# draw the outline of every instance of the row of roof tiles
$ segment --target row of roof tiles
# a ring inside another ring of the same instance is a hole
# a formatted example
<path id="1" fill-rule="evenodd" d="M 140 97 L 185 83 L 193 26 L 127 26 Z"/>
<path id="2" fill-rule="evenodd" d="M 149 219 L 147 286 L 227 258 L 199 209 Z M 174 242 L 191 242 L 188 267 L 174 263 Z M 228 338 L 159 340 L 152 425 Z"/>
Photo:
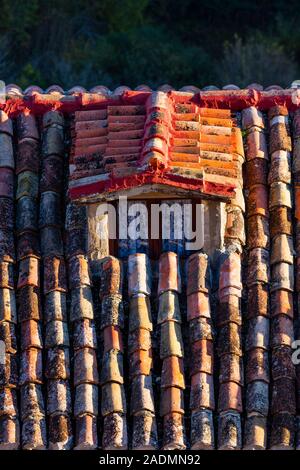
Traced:
<path id="1" fill-rule="evenodd" d="M 36 92 L 41 93 L 56 93 L 69 95 L 86 92 L 101 94 L 107 96 L 114 95 L 116 96 L 121 94 L 125 91 L 133 90 L 127 86 L 120 86 L 112 90 L 103 85 L 97 85 L 88 90 L 81 86 L 75 86 L 67 90 L 65 90 L 58 85 L 52 85 L 44 90 L 40 87 L 35 85 L 32 85 L 23 90 L 22 88 L 15 84 L 9 84 L 5 86 L 5 93 L 10 96 L 16 96 L 31 95 Z M 234 84 L 230 84 L 226 85 L 221 88 L 213 85 L 206 86 L 202 88 L 198 88 L 197 86 L 190 85 L 184 86 L 179 89 L 173 88 L 170 84 L 165 84 L 157 87 L 156 91 L 167 91 L 174 90 L 186 92 L 196 93 L 200 91 L 217 90 L 221 89 L 226 90 L 238 90 L 241 88 Z M 284 88 L 278 85 L 271 85 L 265 88 L 261 84 L 253 83 L 245 87 L 247 89 L 255 89 L 260 91 L 265 90 L 265 91 L 274 90 L 281 90 Z M 137 91 L 152 91 L 151 87 L 142 84 L 133 89 Z M 294 80 L 288 88 L 300 88 L 300 80 Z"/>

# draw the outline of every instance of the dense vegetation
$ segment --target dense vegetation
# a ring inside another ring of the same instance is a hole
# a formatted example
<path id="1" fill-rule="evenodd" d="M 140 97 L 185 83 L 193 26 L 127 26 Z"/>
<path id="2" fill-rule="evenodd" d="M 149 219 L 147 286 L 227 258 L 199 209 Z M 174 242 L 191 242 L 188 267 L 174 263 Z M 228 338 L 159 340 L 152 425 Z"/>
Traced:
<path id="1" fill-rule="evenodd" d="M 178 88 L 189 83 L 202 87 L 209 84 L 222 85 L 232 83 L 244 86 L 254 81 L 267 85 L 276 83 L 286 87 L 295 79 L 300 77 L 300 9 L 298 0 L 228 0 L 102 0 L 89 2 L 85 0 L 0 0 L 0 76 L 6 83 L 13 82 L 25 87 L 32 83 L 45 87 L 55 83 L 67 88 L 77 84 L 87 87 L 102 84 L 112 88 L 121 84 L 133 86 L 144 83 L 154 87 L 167 82 Z"/>

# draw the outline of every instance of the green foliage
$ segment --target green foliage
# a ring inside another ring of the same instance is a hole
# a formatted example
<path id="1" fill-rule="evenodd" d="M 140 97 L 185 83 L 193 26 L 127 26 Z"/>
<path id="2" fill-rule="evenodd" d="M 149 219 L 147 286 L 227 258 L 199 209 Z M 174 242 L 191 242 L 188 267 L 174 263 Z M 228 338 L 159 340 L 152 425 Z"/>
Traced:
<path id="1" fill-rule="evenodd" d="M 54 82 L 66 88 L 79 84 L 88 88 L 100 83 L 112 88 L 121 84 L 134 87 L 142 83 L 155 87 L 166 82 L 178 88 L 189 83 L 200 87 L 210 84 L 221 86 L 227 83 L 233 83 L 244 86 L 253 81 L 267 85 L 276 83 L 285 86 L 300 76 L 300 31 L 299 26 L 300 12 L 297 0 L 262 0 L 258 3 L 254 0 L 231 0 L 225 3 L 221 0 L 101 0 L 93 2 L 59 0 L 0 0 L 0 74 L 3 81 L 19 83 L 22 88 L 34 83 L 45 88 Z"/>

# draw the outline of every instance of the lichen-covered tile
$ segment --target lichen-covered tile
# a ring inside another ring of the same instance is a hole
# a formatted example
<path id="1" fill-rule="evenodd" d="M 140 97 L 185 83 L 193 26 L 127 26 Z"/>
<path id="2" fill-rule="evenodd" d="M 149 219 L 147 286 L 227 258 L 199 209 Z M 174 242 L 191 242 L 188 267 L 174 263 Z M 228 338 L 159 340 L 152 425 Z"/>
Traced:
<path id="1" fill-rule="evenodd" d="M 17 291 L 17 303 L 18 317 L 18 321 L 21 322 L 29 320 L 41 320 L 41 316 L 40 295 L 39 288 L 32 286 L 25 286 Z"/>
<path id="2" fill-rule="evenodd" d="M 3 288 L 10 289 L 14 289 L 14 265 L 11 263 L 3 261 L 1 261 L 0 264 L 0 288 L 3 289 Z"/>
<path id="3" fill-rule="evenodd" d="M 70 365 L 69 348 L 54 348 L 48 350 L 46 355 L 45 374 L 46 378 L 51 379 L 66 379 L 70 378 Z"/>
<path id="4" fill-rule="evenodd" d="M 41 325 L 39 321 L 33 320 L 29 320 L 21 323 L 20 335 L 21 341 L 21 350 L 27 349 L 31 347 L 34 347 L 42 349 L 43 347 L 42 334 Z"/>
<path id="5" fill-rule="evenodd" d="M 23 422 L 26 418 L 34 416 L 34 417 L 39 418 L 44 417 L 45 413 L 43 393 L 41 385 L 38 385 L 33 383 L 29 383 L 21 387 L 21 394 L 20 392 L 21 400 L 21 408 L 20 406 L 21 414 L 21 418 Z"/>
<path id="6" fill-rule="evenodd" d="M 257 283 L 250 286 L 247 292 L 248 298 L 248 302 L 246 314 L 248 320 L 258 315 L 263 316 L 269 316 L 269 287 L 267 284 Z"/>
<path id="7" fill-rule="evenodd" d="M 52 291 L 57 291 L 66 292 L 67 288 L 66 269 L 65 262 L 63 258 L 56 257 L 50 256 L 52 257 L 46 257 L 43 259 L 44 279 L 43 287 L 44 295 Z"/>
<path id="8" fill-rule="evenodd" d="M 36 140 L 26 139 L 18 143 L 17 153 L 16 160 L 16 174 L 18 174 L 29 170 L 37 174 L 38 174 L 40 161 L 39 156 L 39 144 Z"/>
<path id="9" fill-rule="evenodd" d="M 165 252 L 160 255 L 159 266 L 159 272 L 158 295 L 159 295 L 166 291 L 171 290 L 180 293 L 181 291 L 181 279 L 179 267 L 179 260 L 177 254 L 173 252 Z"/>
<path id="10" fill-rule="evenodd" d="M 8 416 L 4 416 L 0 418 L 0 450 L 15 450 L 19 449 L 20 445 L 20 428 L 18 419 Z"/>
<path id="11" fill-rule="evenodd" d="M 17 290 L 25 286 L 30 286 L 39 287 L 40 283 L 39 268 L 39 260 L 34 257 L 28 257 L 21 260 L 19 264 L 19 275 L 18 279 Z"/>
<path id="12" fill-rule="evenodd" d="M 44 418 L 32 417 L 28 417 L 22 424 L 22 450 L 45 450 L 47 446 L 46 423 Z"/>
<path id="13" fill-rule="evenodd" d="M 154 401 L 152 383 L 152 376 L 138 375 L 132 379 L 131 386 L 131 390 L 130 411 L 131 415 L 138 414 L 143 411 L 149 411 L 153 413 L 155 412 L 154 407 Z"/>
<path id="14" fill-rule="evenodd" d="M 31 349 L 27 349 L 21 353 L 20 362 L 20 368 L 19 385 L 21 386 L 27 383 L 34 383 L 41 384 L 43 383 L 42 370 L 42 353 L 41 349 L 33 348 L 29 348 Z"/>
<path id="15" fill-rule="evenodd" d="M 229 244 L 232 241 L 238 240 L 243 246 L 246 240 L 244 216 L 242 210 L 238 208 L 228 206 L 226 209 L 227 215 L 225 231 L 224 236 L 225 241 Z"/>
<path id="16" fill-rule="evenodd" d="M 17 318 L 16 299 L 14 290 L 6 288 L 0 288 L 0 321 L 7 321 L 16 324 L 17 322 Z"/>
<path id="17" fill-rule="evenodd" d="M 293 245 L 293 241 L 292 237 L 283 234 L 275 237 L 272 241 L 272 248 L 270 262 L 271 265 L 278 263 L 284 262 L 286 263 L 293 264 L 293 258 L 294 252 Z"/>
<path id="18" fill-rule="evenodd" d="M 18 414 L 17 397 L 17 393 L 15 389 L 12 389 L 8 387 L 0 387 L 0 416 L 6 415 L 13 416 L 17 416 Z"/>
<path id="19" fill-rule="evenodd" d="M 72 322 L 77 320 L 81 320 L 85 318 L 90 320 L 94 318 L 93 305 L 92 292 L 90 286 L 84 286 L 84 287 L 73 290 L 71 294 L 71 300 L 70 321 Z"/>
<path id="20" fill-rule="evenodd" d="M 100 381 L 102 385 L 108 382 L 115 382 L 120 384 L 124 384 L 124 380 L 123 359 L 124 361 L 123 355 L 120 351 L 116 350 L 110 350 L 105 353 L 102 360 L 102 364 L 100 376 Z"/>
<path id="21" fill-rule="evenodd" d="M 62 225 L 61 206 L 62 202 L 61 199 L 61 195 L 52 191 L 48 191 L 42 193 L 40 197 L 39 223 L 39 228 L 42 228 L 46 226 L 55 226 L 59 227 Z"/>
<path id="22" fill-rule="evenodd" d="M 230 353 L 242 356 L 241 345 L 241 334 L 240 327 L 235 323 L 228 323 L 221 328 L 218 333 L 217 350 L 219 356 Z"/>
<path id="23" fill-rule="evenodd" d="M 56 321 L 67 322 L 67 313 L 66 294 L 63 292 L 54 290 L 48 293 L 44 296 L 44 322 L 46 323 L 52 321 Z"/>
<path id="24" fill-rule="evenodd" d="M 244 385 L 243 361 L 241 357 L 237 355 L 233 354 L 226 354 L 222 356 L 222 360 L 220 362 L 219 379 L 219 383 L 234 382 L 242 386 Z"/>
<path id="25" fill-rule="evenodd" d="M 3 386 L 9 386 L 10 388 L 14 388 L 17 387 L 18 383 L 18 358 L 16 354 L 12 354 L 6 353 L 5 355 L 5 359 L 4 363 L 0 362 L 0 387 Z"/>
<path id="26" fill-rule="evenodd" d="M 64 143 L 63 128 L 59 126 L 51 126 L 43 130 L 42 143 L 42 149 L 43 157 L 46 157 L 50 155 L 57 155 L 62 156 L 64 151 Z"/>
<path id="27" fill-rule="evenodd" d="M 286 413 L 281 413 L 273 416 L 272 420 L 270 438 L 270 449 L 275 450 L 291 450 L 294 448 L 295 432 L 295 418 L 293 415 Z"/>
<path id="28" fill-rule="evenodd" d="M 39 140 L 39 135 L 36 118 L 33 114 L 30 114 L 20 113 L 17 118 L 17 132 L 19 141 L 22 141 L 24 139 L 28 139 Z"/>
<path id="29" fill-rule="evenodd" d="M 292 208 L 292 200 L 291 185 L 284 183 L 280 182 L 273 183 L 270 187 L 269 202 L 269 206 L 270 210 L 280 206 L 281 207 L 283 206 L 288 208 Z"/>
<path id="30" fill-rule="evenodd" d="M 138 294 L 131 297 L 129 307 L 130 311 L 129 312 L 129 332 L 133 331 L 139 328 L 147 329 L 152 332 L 153 328 L 151 314 L 151 310 L 149 297 L 143 294 Z"/>
<path id="31" fill-rule="evenodd" d="M 119 328 L 114 326 L 109 326 L 104 328 L 103 333 L 104 347 L 103 354 L 108 351 L 112 349 L 120 350 L 122 353 L 123 349 L 123 345 L 122 336 L 121 332 Z M 140 334 L 137 338 L 136 333 L 132 335 L 132 339 L 128 339 L 129 348 L 128 352 L 130 354 L 139 348 L 139 346 L 141 343 L 138 339 L 140 338 Z M 146 332 L 147 336 L 143 336 L 143 340 L 147 339 L 147 351 L 149 348 L 149 333 L 147 330 L 141 330 L 141 333 Z M 135 330 L 139 332 L 140 330 Z"/>
<path id="32" fill-rule="evenodd" d="M 206 293 L 198 292 L 193 294 L 192 294 L 187 297 L 187 321 L 191 321 L 192 319 L 202 317 L 207 318 L 211 318 L 211 313 L 209 299 L 209 295 Z M 163 293 L 160 297 L 160 300 L 163 296 Z"/>
<path id="33" fill-rule="evenodd" d="M 199 372 L 204 372 L 208 374 L 213 374 L 214 366 L 214 346 L 212 341 L 202 340 L 196 342 L 191 345 L 191 354 L 189 362 L 190 371 L 190 375 L 193 375 Z"/>
<path id="34" fill-rule="evenodd" d="M 292 358 L 293 351 L 290 347 L 282 346 L 283 347 L 274 348 L 272 351 L 271 367 L 273 380 L 275 381 L 279 379 L 291 379 L 291 380 L 295 379 L 295 367 L 293 363 Z"/>
<path id="35" fill-rule="evenodd" d="M 162 293 L 159 297 L 158 302 L 159 300 L 158 314 L 157 323 L 159 324 L 163 323 L 167 321 L 176 321 L 181 323 L 181 315 L 179 303 L 178 294 L 175 292 L 169 290 Z"/>
<path id="36" fill-rule="evenodd" d="M 0 227 L 0 259 L 5 260 L 3 261 L 14 262 L 15 260 L 15 253 L 14 236 L 13 231 L 9 229 L 1 229 Z M 1 167 L 0 170 L 1 172 Z"/>
<path id="37" fill-rule="evenodd" d="M 77 351 L 74 355 L 74 387 L 82 383 L 87 383 L 98 384 L 99 380 L 97 360 L 95 349 L 85 348 Z"/>
<path id="38" fill-rule="evenodd" d="M 213 412 L 210 410 L 204 410 L 192 411 L 191 418 L 191 450 L 207 450 L 214 449 L 215 445 L 214 433 Z"/>
<path id="39" fill-rule="evenodd" d="M 58 413 L 67 415 L 72 413 L 72 408 L 71 391 L 69 382 L 65 380 L 47 380 L 47 415 L 53 415 Z"/>
<path id="40" fill-rule="evenodd" d="M 284 150 L 280 150 L 273 153 L 271 158 L 271 162 L 268 179 L 268 184 L 270 185 L 274 183 L 279 181 L 287 184 L 291 184 L 291 157 L 290 153 Z"/>
<path id="41" fill-rule="evenodd" d="M 256 184 L 249 189 L 245 192 L 247 199 L 247 217 L 256 216 L 261 216 L 268 217 L 269 215 L 268 191 L 268 186 L 261 184 Z"/>
<path id="42" fill-rule="evenodd" d="M 248 189 L 257 184 L 261 184 L 263 185 L 267 184 L 268 174 L 268 164 L 267 160 L 260 158 L 255 158 L 246 162 L 244 169 L 245 173 L 244 182 L 244 187 Z"/>
<path id="43" fill-rule="evenodd" d="M 285 377 L 273 381 L 272 387 L 271 414 L 286 413 L 295 414 L 296 410 L 295 384 L 294 380 L 288 379 Z"/>
<path id="44" fill-rule="evenodd" d="M 85 255 L 87 251 L 88 235 L 87 230 L 87 226 L 78 228 L 65 232 L 65 240 L 66 238 L 65 247 L 65 254 L 68 259 L 78 255 Z"/>
<path id="45" fill-rule="evenodd" d="M 231 296 L 230 302 L 220 302 L 218 305 L 216 319 L 217 327 L 219 328 L 226 324 L 230 322 L 236 323 L 238 325 L 242 325 L 242 318 L 239 298 L 235 296 Z"/>
<path id="46" fill-rule="evenodd" d="M 101 410 L 102 416 L 106 416 L 112 413 L 126 413 L 126 402 L 124 389 L 123 385 L 113 382 L 108 382 L 102 386 L 101 391 Z"/>
<path id="47" fill-rule="evenodd" d="M 195 253 L 188 258 L 187 265 L 187 296 L 196 292 L 205 292 L 207 293 L 210 287 L 210 276 L 211 278 L 210 268 L 207 255 L 200 253 Z"/>
<path id="48" fill-rule="evenodd" d="M 74 289 L 86 285 L 90 286 L 91 284 L 89 269 L 87 257 L 83 255 L 78 255 L 70 258 L 68 263 L 69 273 L 69 285 L 70 289 Z"/>
<path id="49" fill-rule="evenodd" d="M 248 320 L 246 341 L 245 342 L 245 350 L 248 351 L 255 348 L 260 348 L 268 350 L 269 346 L 269 337 L 270 321 L 267 317 L 263 316 L 258 316 L 252 318 Z"/>
<path id="50" fill-rule="evenodd" d="M 212 375 L 200 372 L 191 377 L 190 405 L 190 410 L 198 410 L 202 408 L 210 409 L 215 410 L 214 385 L 214 381 Z"/>
<path id="51" fill-rule="evenodd" d="M 100 284 L 100 297 L 111 294 L 122 294 L 122 269 L 121 262 L 116 258 L 111 256 L 103 259 L 101 264 L 100 279 L 101 283 Z"/>
<path id="52" fill-rule="evenodd" d="M 119 413 L 113 413 L 104 417 L 103 427 L 102 448 L 107 451 L 112 450 L 128 450 L 128 440 L 127 429 L 126 416 Z"/>
<path id="53" fill-rule="evenodd" d="M 270 275 L 269 270 L 269 253 L 266 249 L 256 248 L 251 250 L 249 254 L 248 261 L 247 281 L 247 285 L 250 286 L 259 282 L 264 283 L 268 283 Z"/>
<path id="54" fill-rule="evenodd" d="M 12 323 L 8 322 L 0 322 L 0 341 L 2 341 L 5 345 L 5 352 L 14 354 L 17 350 L 17 342 L 16 329 L 16 325 Z"/>
<path id="55" fill-rule="evenodd" d="M 63 243 L 61 231 L 58 227 L 48 226 L 40 229 L 40 239 L 41 253 L 43 258 L 48 257 L 58 257 L 58 258 L 63 256 Z"/>
<path id="56" fill-rule="evenodd" d="M 246 403 L 245 408 L 248 414 L 248 415 L 252 413 L 256 413 L 260 414 L 264 416 L 268 416 L 269 406 L 269 387 L 267 383 L 261 380 L 257 380 L 248 384 L 246 392 Z"/>
<path id="57" fill-rule="evenodd" d="M 275 264 L 272 269 L 271 284 L 271 292 L 280 289 L 284 289 L 293 292 L 294 288 L 294 269 L 293 265 L 285 262 L 280 262 L 282 263 Z"/>
<path id="58" fill-rule="evenodd" d="M 128 295 L 131 296 L 142 293 L 146 295 L 151 295 L 151 268 L 150 261 L 147 255 L 143 253 L 136 253 L 128 256 Z"/>
<path id="59" fill-rule="evenodd" d="M 158 447 L 158 441 L 156 421 L 155 416 L 150 412 L 146 411 L 138 415 L 133 416 L 133 423 L 132 446 L 132 450 L 156 450 Z"/>
<path id="60" fill-rule="evenodd" d="M 247 384 L 256 380 L 262 380 L 269 384 L 270 377 L 269 366 L 269 362 L 268 351 L 260 348 L 256 348 L 249 351 L 246 356 L 245 365 L 245 376 Z"/>
<path id="61" fill-rule="evenodd" d="M 166 357 L 174 355 L 174 356 L 183 357 L 184 353 L 183 346 L 183 342 L 182 338 L 181 327 L 179 323 L 173 321 L 169 321 L 162 324 L 161 327 L 160 352 L 160 358 L 165 359 Z"/>
<path id="62" fill-rule="evenodd" d="M 82 415 L 88 413 L 97 416 L 98 414 L 98 386 L 91 384 L 79 384 L 75 389 L 74 413 L 74 417 L 77 418 Z"/>
<path id="63" fill-rule="evenodd" d="M 12 169 L 8 168 L 0 168 L 0 196 L 2 197 L 6 197 L 13 200 L 14 196 L 14 172 Z"/>
<path id="64" fill-rule="evenodd" d="M 16 214 L 16 228 L 17 234 L 21 234 L 22 232 L 29 231 L 36 231 L 37 225 L 37 209 L 38 209 L 36 201 L 31 197 L 27 196 L 23 196 L 17 201 Z"/>
<path id="65" fill-rule="evenodd" d="M 91 348 L 96 349 L 97 345 L 96 331 L 95 326 L 93 321 L 88 319 L 82 319 L 84 320 L 74 322 L 73 327 L 73 349 L 75 350 L 87 347 Z"/>
<path id="66" fill-rule="evenodd" d="M 149 330 L 141 329 L 137 329 L 128 334 L 128 352 L 130 355 L 136 351 L 140 350 L 144 350 L 146 351 L 150 349 L 151 349 L 152 345 L 151 340 L 151 333 Z"/>
<path id="67" fill-rule="evenodd" d="M 182 414 L 176 412 L 172 412 L 165 416 L 164 415 L 163 426 L 163 450 L 184 450 L 186 447 L 186 443 L 184 422 L 184 418 Z"/>
<path id="68" fill-rule="evenodd" d="M 55 347 L 68 347 L 70 343 L 69 342 L 68 324 L 66 322 L 58 321 L 51 321 L 46 324 L 45 331 L 45 348 L 47 349 Z"/>
<path id="69" fill-rule="evenodd" d="M 289 135 L 286 123 L 278 122 L 271 126 L 270 131 L 270 153 L 272 154 L 277 151 L 281 150 L 290 152 L 292 150 L 292 146 L 291 139 Z M 274 117 L 273 121 L 276 119 Z M 272 124 L 272 119 L 270 123 Z M 279 118 L 282 116 L 278 116 Z"/>
<path id="70" fill-rule="evenodd" d="M 281 234 L 292 235 L 293 231 L 292 216 L 292 212 L 290 208 L 286 207 L 277 207 L 270 211 L 270 234 L 271 238 Z"/>
<path id="71" fill-rule="evenodd" d="M 267 218 L 261 215 L 253 215 L 247 219 L 247 246 L 249 250 L 256 248 L 260 248 L 269 249 L 270 239 L 269 223 Z"/>
<path id="72" fill-rule="evenodd" d="M 294 332 L 293 323 L 292 319 L 285 315 L 279 315 L 271 319 L 271 335 L 270 339 L 271 347 L 277 347 L 285 345 L 286 346 L 291 346 L 294 339 Z"/>
<path id="73" fill-rule="evenodd" d="M 0 226 L 1 228 L 14 229 L 15 218 L 14 215 L 14 201 L 10 199 L 1 196 L 0 201 Z"/>
<path id="74" fill-rule="evenodd" d="M 192 320 L 189 323 L 189 337 L 190 343 L 193 343 L 200 340 L 213 340 L 214 336 L 214 331 L 210 319 L 208 319 L 200 317 Z"/>
<path id="75" fill-rule="evenodd" d="M 242 436 L 241 417 L 239 413 L 230 411 L 220 414 L 218 418 L 218 450 L 237 450 L 241 449 L 242 445 Z"/>
<path id="76" fill-rule="evenodd" d="M 48 440 L 49 440 L 48 447 L 49 450 L 68 450 L 72 449 L 73 445 L 73 435 L 71 418 L 68 416 L 57 414 L 49 417 L 48 426 L 48 431 L 49 435 Z"/>
<path id="77" fill-rule="evenodd" d="M 267 443 L 267 418 L 260 416 L 253 415 L 246 418 L 245 423 L 244 429 L 243 450 L 265 450 Z"/>
<path id="78" fill-rule="evenodd" d="M 124 327 L 124 310 L 123 305 L 122 296 L 118 294 L 114 294 L 110 295 L 105 295 L 102 300 L 100 321 L 100 325 L 101 329 L 111 325 L 111 326 L 115 326 L 121 329 L 125 328 Z"/>
<path id="79" fill-rule="evenodd" d="M 18 174 L 17 179 L 17 184 L 16 199 L 19 200 L 24 197 L 28 197 L 32 199 L 32 203 L 37 204 L 37 200 L 39 191 L 39 180 L 38 175 L 32 171 L 25 171 Z M 34 212 L 37 217 L 37 212 L 38 208 L 36 204 Z M 36 224 L 35 230 L 38 228 Z"/>
<path id="80" fill-rule="evenodd" d="M 26 232 L 21 234 L 18 238 L 17 249 L 17 260 L 19 261 L 27 257 L 34 256 L 38 258 L 40 257 L 40 248 L 39 235 L 38 233 L 30 232 Z"/>

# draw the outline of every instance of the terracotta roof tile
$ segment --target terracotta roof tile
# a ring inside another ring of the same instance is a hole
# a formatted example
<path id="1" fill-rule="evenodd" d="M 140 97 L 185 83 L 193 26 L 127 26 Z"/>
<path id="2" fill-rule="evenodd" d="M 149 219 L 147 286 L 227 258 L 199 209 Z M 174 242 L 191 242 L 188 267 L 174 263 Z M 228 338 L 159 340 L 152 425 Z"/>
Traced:
<path id="1" fill-rule="evenodd" d="M 22 450 L 45 450 L 47 446 L 46 427 L 46 423 L 44 418 L 39 419 L 38 417 L 31 417 L 26 419 L 23 423 L 22 430 Z"/>
<path id="2" fill-rule="evenodd" d="M 137 450 L 154 450 L 158 448 L 158 441 L 157 434 L 156 419 L 151 413 L 146 411 L 146 412 L 140 414 L 133 417 L 133 428 L 132 445 L 132 449 Z"/>
<path id="3" fill-rule="evenodd" d="M 299 407 L 299 369 L 292 364 L 292 340 L 297 339 L 300 243 L 299 230 L 299 113 L 291 100 L 292 89 L 261 92 L 261 86 L 251 84 L 245 91 L 229 86 L 221 90 L 202 91 L 188 86 L 181 92 L 154 92 L 142 86 L 138 95 L 121 86 L 113 92 L 98 86 L 90 94 L 77 87 L 67 95 L 55 85 L 44 93 L 35 87 L 27 89 L 27 103 L 40 103 L 50 97 L 58 108 L 42 112 L 38 122 L 34 113 L 14 115 L 0 111 L 0 334 L 6 345 L 6 361 L 0 368 L 0 448 L 96 449 L 101 443 L 104 449 L 183 449 L 186 445 L 195 449 L 215 448 L 214 435 L 219 449 L 293 448 L 297 431 L 295 417 Z M 206 253 L 206 247 L 189 258 L 186 271 L 179 271 L 187 256 L 183 241 L 165 241 L 154 249 L 147 241 L 97 246 L 94 207 L 85 204 L 132 190 L 137 194 L 146 190 L 144 186 L 172 192 L 193 201 L 198 197 L 213 198 L 205 202 L 218 221 L 218 247 L 210 232 L 212 252 Z M 70 163 L 69 195 L 83 204 L 68 201 L 65 192 L 65 157 Z M 78 103 L 79 97 L 89 103 L 70 111 L 64 109 L 62 103 Z M 7 92 L 22 99 L 22 92 L 17 86 L 7 86 Z M 71 151 L 64 124 L 70 125 Z M 214 349 L 218 354 L 217 369 L 214 365 Z M 98 414 L 98 391 L 101 395 L 101 409 Z M 132 416 L 125 415 L 129 404 Z"/>
<path id="4" fill-rule="evenodd" d="M 266 449 L 267 441 L 267 419 L 262 416 L 257 416 L 249 416 L 246 420 L 244 430 L 243 450 L 262 450 Z"/>
<path id="5" fill-rule="evenodd" d="M 73 440 L 72 425 L 71 420 L 69 416 L 61 415 L 57 414 L 49 417 L 49 422 L 48 426 L 49 430 L 49 434 L 48 441 L 49 439 L 48 448 L 50 450 L 68 450 L 72 449 L 73 445 Z"/>
<path id="6" fill-rule="evenodd" d="M 19 423 L 17 419 L 8 416 L 4 416 L 0 418 L 0 450 L 17 450 L 20 445 L 20 432 Z"/>
<path id="7" fill-rule="evenodd" d="M 236 412 L 229 411 L 219 415 L 218 421 L 218 450 L 237 450 L 241 449 L 242 445 L 242 438 L 241 419 L 240 414 Z"/>
<path id="8" fill-rule="evenodd" d="M 76 433 L 75 442 L 76 444 L 74 448 L 76 450 L 92 450 L 97 448 L 98 446 L 97 425 L 97 421 L 96 417 L 88 414 L 80 415 L 76 420 Z"/>
<path id="9" fill-rule="evenodd" d="M 103 428 L 102 448 L 105 450 L 126 450 L 128 445 L 126 418 L 124 415 L 117 413 L 113 413 L 104 417 Z"/>

